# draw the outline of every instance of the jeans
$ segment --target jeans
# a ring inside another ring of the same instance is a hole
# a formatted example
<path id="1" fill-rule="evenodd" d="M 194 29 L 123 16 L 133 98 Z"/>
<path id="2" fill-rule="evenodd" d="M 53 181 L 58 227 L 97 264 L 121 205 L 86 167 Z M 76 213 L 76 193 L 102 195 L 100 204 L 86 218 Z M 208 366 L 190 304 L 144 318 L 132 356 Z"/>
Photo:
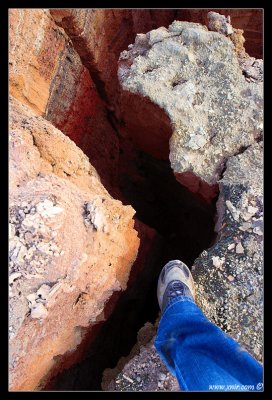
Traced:
<path id="1" fill-rule="evenodd" d="M 164 311 L 159 325 L 155 343 L 156 349 L 167 368 L 177 378 L 181 390 L 188 391 L 263 391 L 263 369 L 261 364 L 257 361 L 236 342 L 208 319 L 190 297 L 183 296 L 175 298 L 169 303 Z"/>

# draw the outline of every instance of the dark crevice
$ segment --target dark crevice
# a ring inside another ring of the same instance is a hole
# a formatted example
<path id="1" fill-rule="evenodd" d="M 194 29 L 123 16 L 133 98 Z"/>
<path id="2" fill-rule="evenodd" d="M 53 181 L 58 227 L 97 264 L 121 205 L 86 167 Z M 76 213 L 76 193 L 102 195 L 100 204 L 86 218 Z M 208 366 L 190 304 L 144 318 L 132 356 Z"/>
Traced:
<path id="1" fill-rule="evenodd" d="M 63 28 L 80 57 L 82 64 L 87 68 L 94 83 L 97 91 L 100 97 L 106 104 L 110 103 L 105 89 L 105 85 L 103 81 L 100 76 L 99 72 L 95 66 L 94 60 L 91 59 L 91 56 L 87 49 L 88 49 L 85 39 L 79 36 L 72 33 L 73 19 L 72 17 L 64 17 L 61 22 L 55 20 L 56 24 Z"/>
<path id="2" fill-rule="evenodd" d="M 228 158 L 226 158 L 223 163 L 223 164 L 219 177 L 218 181 L 219 180 L 223 179 L 224 174 L 227 168 L 227 164 Z"/>
<path id="3" fill-rule="evenodd" d="M 125 172 L 120 177 L 120 187 L 128 204 L 132 205 L 136 211 L 136 218 L 157 231 L 162 237 L 164 241 L 164 245 L 162 259 L 162 264 L 166 262 L 170 259 L 181 259 L 190 266 L 191 266 L 202 250 L 208 247 L 213 238 L 213 233 L 214 223 L 213 218 L 215 210 L 216 197 L 210 205 L 199 200 L 181 184 L 177 181 L 173 174 L 169 161 L 156 159 L 150 155 L 137 150 L 137 157 L 133 162 L 135 170 L 132 176 L 129 172 Z M 122 169 L 128 171 L 128 167 Z"/>
<path id="4" fill-rule="evenodd" d="M 241 146 L 235 153 L 231 155 L 227 158 L 225 158 L 223 162 L 223 167 L 222 165 L 220 175 L 218 180 L 220 180 L 222 179 L 227 168 L 227 163 L 229 159 L 229 158 L 237 156 L 243 154 L 246 150 L 252 146 L 252 143 L 246 146 Z M 263 139 L 263 135 L 261 135 L 257 137 L 256 136 L 255 141 L 256 143 L 260 143 Z"/>
<path id="5" fill-rule="evenodd" d="M 216 197 L 209 204 L 201 201 L 176 180 L 168 160 L 156 158 L 140 150 L 141 146 L 136 147 L 132 139 L 133 135 L 128 130 L 127 135 L 120 134 L 118 129 L 122 123 L 116 116 L 105 91 L 105 86 L 91 60 L 86 58 L 86 45 L 83 39 L 69 35 L 81 58 L 82 62 L 88 69 L 101 98 L 107 106 L 107 118 L 116 133 L 119 140 L 119 155 L 117 168 L 119 172 L 117 189 L 118 197 L 124 204 L 129 204 L 136 210 L 135 225 L 140 241 L 138 256 L 132 268 L 127 288 L 116 301 L 119 293 L 113 293 L 105 308 L 114 310 L 108 313 L 104 311 L 106 322 L 99 322 L 88 329 L 86 336 L 93 338 L 84 353 L 84 359 L 76 364 L 49 379 L 42 390 L 101 390 L 102 372 L 107 368 L 114 368 L 121 357 L 129 354 L 137 339 L 137 332 L 147 321 L 154 323 L 159 314 L 159 310 L 156 293 L 158 276 L 164 264 L 171 259 L 179 259 L 184 261 L 190 268 L 201 252 L 212 244 L 216 236 L 214 230 Z M 138 142 L 149 133 L 139 126 L 139 133 Z M 166 155 L 170 152 L 168 147 L 163 149 Z M 163 135 L 162 125 L 159 119 L 159 128 Z M 164 145 L 168 146 L 168 137 Z M 123 139 L 124 135 L 131 139 Z M 64 362 L 61 356 L 60 363 Z"/>
<path id="6" fill-rule="evenodd" d="M 154 323 L 159 314 L 159 310 L 156 293 L 158 276 L 164 264 L 171 259 L 182 259 L 190 268 L 194 261 L 204 249 L 208 248 L 215 239 L 214 226 L 214 220 L 216 199 L 208 205 L 199 200 L 175 179 L 169 161 L 159 160 L 139 150 L 134 149 L 133 157 L 127 157 L 127 142 L 120 140 L 119 174 L 119 188 L 122 193 L 122 200 L 124 204 L 131 204 L 136 211 L 135 222 L 141 242 L 138 256 L 128 283 L 128 289 L 122 293 L 107 321 L 96 325 L 96 338 L 88 348 L 83 361 L 64 371 L 48 384 L 45 390 L 101 390 L 101 384 L 103 372 L 106 368 L 114 368 L 121 357 L 129 354 L 137 339 L 137 332 L 147 321 Z M 152 228 L 155 237 L 151 240 L 145 230 L 145 225 Z M 136 273 L 139 267 L 141 272 Z"/>
<path id="7" fill-rule="evenodd" d="M 261 135 L 255 138 L 255 140 L 257 143 L 261 143 L 259 142 L 263 141 L 263 134 L 261 134 Z"/>

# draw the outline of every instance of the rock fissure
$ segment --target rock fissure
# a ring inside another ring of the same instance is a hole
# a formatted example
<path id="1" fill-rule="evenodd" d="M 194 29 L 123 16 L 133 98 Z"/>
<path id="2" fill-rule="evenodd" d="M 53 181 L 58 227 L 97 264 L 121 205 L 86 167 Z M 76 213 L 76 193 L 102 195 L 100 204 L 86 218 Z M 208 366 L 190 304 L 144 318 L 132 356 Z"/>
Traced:
<path id="1" fill-rule="evenodd" d="M 20 13 L 13 9 L 11 21 L 11 49 L 18 49 L 20 76 L 15 69 L 11 75 L 11 106 L 11 195 L 10 238 L 11 242 L 10 287 L 11 387 L 21 390 L 32 388 L 43 390 L 177 390 L 176 385 L 155 354 L 153 342 L 159 311 L 156 295 L 157 278 L 164 264 L 171 259 L 181 259 L 191 268 L 197 287 L 199 304 L 210 319 L 244 345 L 253 354 L 261 360 L 262 258 L 262 184 L 259 178 L 262 166 L 262 62 L 244 53 L 242 32 L 231 27 L 230 19 L 215 13 L 208 14 L 209 30 L 201 24 L 174 20 L 182 11 L 131 10 L 55 9 Z M 43 22 L 35 37 L 30 29 L 28 40 L 36 45 L 33 55 L 27 58 L 18 44 L 19 27 L 16 21 L 25 18 L 27 26 L 42 17 Z M 36 95 L 39 84 L 43 88 L 41 99 Z M 27 69 L 32 75 L 23 76 Z"/>

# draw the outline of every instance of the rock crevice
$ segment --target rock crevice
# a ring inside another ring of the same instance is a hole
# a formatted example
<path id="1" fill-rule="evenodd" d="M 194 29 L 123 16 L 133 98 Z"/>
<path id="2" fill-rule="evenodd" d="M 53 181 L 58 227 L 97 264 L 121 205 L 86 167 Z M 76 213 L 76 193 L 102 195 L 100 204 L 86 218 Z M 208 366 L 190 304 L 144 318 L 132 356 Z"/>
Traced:
<path id="1" fill-rule="evenodd" d="M 10 216 L 9 227 L 10 249 L 9 305 L 10 319 L 10 390 L 67 390 L 100 389 L 103 369 L 114 368 L 121 356 L 128 356 L 127 362 L 120 362 L 115 370 L 105 372 L 103 390 L 177 390 L 177 382 L 170 378 L 156 355 L 152 340 L 157 324 L 156 282 L 161 266 L 170 259 L 180 258 L 190 266 L 197 286 L 198 303 L 209 318 L 238 341 L 258 359 L 262 360 L 262 246 L 263 224 L 262 175 L 263 130 L 262 115 L 262 60 L 251 57 L 246 53 L 242 27 L 246 34 L 258 25 L 245 11 L 244 26 L 231 24 L 238 19 L 235 10 L 221 14 L 201 10 L 43 9 L 12 9 L 10 13 Z M 129 355 L 139 329 L 147 321 L 151 322 L 139 333 L 139 342 Z M 250 42 L 255 55 L 261 54 L 256 48 L 257 39 Z"/>

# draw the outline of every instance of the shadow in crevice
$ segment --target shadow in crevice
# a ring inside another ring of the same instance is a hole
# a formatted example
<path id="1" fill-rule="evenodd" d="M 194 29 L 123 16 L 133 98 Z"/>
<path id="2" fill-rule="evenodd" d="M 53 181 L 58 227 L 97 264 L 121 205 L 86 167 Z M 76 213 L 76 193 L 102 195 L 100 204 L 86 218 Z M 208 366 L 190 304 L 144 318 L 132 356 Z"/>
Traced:
<path id="1" fill-rule="evenodd" d="M 135 226 L 141 241 L 140 250 L 137 259 L 132 268 L 127 290 L 121 294 L 110 317 L 98 329 L 96 325 L 97 334 L 85 354 L 85 360 L 62 372 L 45 390 L 101 390 L 102 372 L 107 368 L 114 368 L 121 357 L 129 354 L 137 339 L 137 332 L 147 321 L 154 323 L 159 313 L 156 292 L 158 276 L 164 264 L 171 259 L 181 259 L 190 267 L 201 252 L 210 246 L 215 237 L 214 230 L 215 199 L 211 204 L 207 204 L 197 198 L 179 183 L 175 178 L 168 161 L 158 160 L 147 154 L 135 150 L 133 158 L 121 160 L 124 164 L 120 170 L 119 184 L 123 194 L 123 201 L 133 206 L 136 211 L 136 219 Z M 111 309 L 110 300 L 107 306 Z"/>
<path id="2" fill-rule="evenodd" d="M 120 186 L 128 204 L 132 205 L 136 211 L 136 217 L 145 224 L 155 229 L 163 238 L 163 249 L 162 262 L 165 263 L 171 259 L 180 259 L 191 267 L 194 261 L 204 249 L 209 247 L 216 236 L 214 232 L 214 219 L 216 208 L 217 195 L 210 204 L 202 201 L 177 181 L 173 174 L 169 161 L 159 160 L 143 152 L 138 152 L 138 157 L 134 160 L 135 170 L 139 174 L 133 177 L 125 172 L 120 177 Z"/>

